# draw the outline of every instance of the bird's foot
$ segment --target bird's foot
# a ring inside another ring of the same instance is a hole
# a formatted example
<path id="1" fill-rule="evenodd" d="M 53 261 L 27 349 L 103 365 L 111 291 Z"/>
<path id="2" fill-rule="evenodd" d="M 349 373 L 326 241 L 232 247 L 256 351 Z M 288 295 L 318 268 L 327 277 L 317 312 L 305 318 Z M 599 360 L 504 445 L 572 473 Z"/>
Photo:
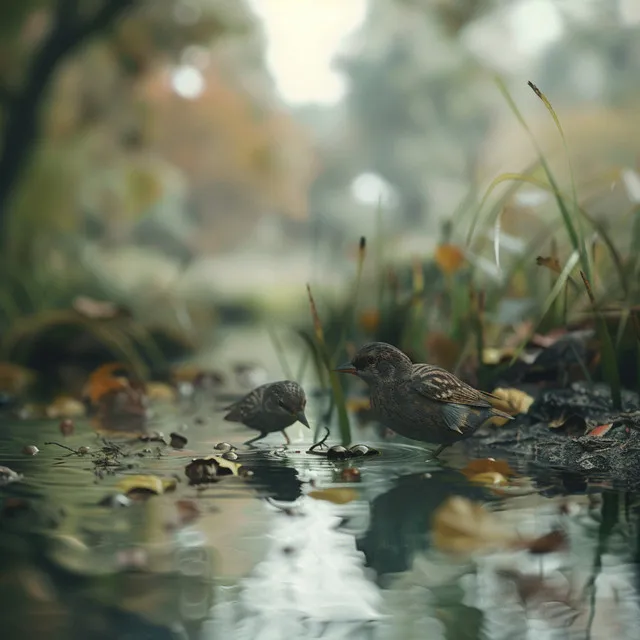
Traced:
<path id="1" fill-rule="evenodd" d="M 442 452 L 443 451 L 448 447 L 451 445 L 445 444 L 441 445 L 436 449 L 432 452 L 433 458 L 437 459 Z"/>

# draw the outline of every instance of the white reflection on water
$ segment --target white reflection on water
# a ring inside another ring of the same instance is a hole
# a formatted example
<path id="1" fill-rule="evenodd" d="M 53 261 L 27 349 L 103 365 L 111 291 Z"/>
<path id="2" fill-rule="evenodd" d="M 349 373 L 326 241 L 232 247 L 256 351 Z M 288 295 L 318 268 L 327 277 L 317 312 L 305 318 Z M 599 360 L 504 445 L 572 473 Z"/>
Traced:
<path id="1" fill-rule="evenodd" d="M 271 640 L 315 638 L 335 639 L 348 637 L 352 640 L 371 638 L 377 622 L 383 618 L 381 593 L 370 579 L 364 566 L 364 555 L 356 549 L 355 537 L 338 529 L 342 518 L 337 507 L 330 503 L 303 497 L 298 501 L 296 511 L 300 515 L 288 515 L 274 508 L 274 518 L 267 555 L 241 583 L 237 591 L 220 592 L 221 600 L 213 608 L 205 638 L 223 637 L 241 640 Z"/>

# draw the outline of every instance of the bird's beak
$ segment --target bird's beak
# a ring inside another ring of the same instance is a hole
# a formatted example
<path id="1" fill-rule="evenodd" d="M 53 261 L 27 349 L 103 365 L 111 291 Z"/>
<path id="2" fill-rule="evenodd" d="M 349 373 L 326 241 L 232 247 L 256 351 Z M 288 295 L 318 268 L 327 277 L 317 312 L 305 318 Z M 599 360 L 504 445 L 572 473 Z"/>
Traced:
<path id="1" fill-rule="evenodd" d="M 295 414 L 298 421 L 310 429 L 311 428 L 304 412 L 305 411 L 300 411 Z"/>
<path id="2" fill-rule="evenodd" d="M 346 373 L 357 376 L 357 369 L 350 363 L 346 363 L 334 369 L 334 371 L 342 373 Z"/>

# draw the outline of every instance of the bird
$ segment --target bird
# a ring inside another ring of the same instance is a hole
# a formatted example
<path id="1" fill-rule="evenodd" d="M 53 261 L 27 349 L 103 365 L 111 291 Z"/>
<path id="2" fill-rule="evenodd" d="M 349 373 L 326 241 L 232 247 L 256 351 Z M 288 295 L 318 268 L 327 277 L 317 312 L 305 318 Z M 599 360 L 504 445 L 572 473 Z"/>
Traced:
<path id="1" fill-rule="evenodd" d="M 302 387 L 296 381 L 284 380 L 261 385 L 255 388 L 239 400 L 224 408 L 228 412 L 224 419 L 228 421 L 239 422 L 252 429 L 259 431 L 259 435 L 243 443 L 247 445 L 265 437 L 271 432 L 282 431 L 288 445 L 290 440 L 284 429 L 298 421 L 310 429 L 309 423 L 304 412 L 306 405 L 306 395 Z"/>
<path id="2" fill-rule="evenodd" d="M 496 417 L 511 420 L 512 416 L 494 407 L 499 400 L 496 396 L 478 390 L 462 381 L 445 369 L 429 364 L 415 364 L 398 348 L 384 342 L 373 342 L 361 347 L 351 361 L 336 368 L 337 372 L 355 375 L 364 381 L 369 387 L 372 408 L 383 424 L 401 435 L 411 439 L 440 445 L 434 452 L 434 457 L 438 457 L 445 448 L 472 435 L 481 425 Z"/>

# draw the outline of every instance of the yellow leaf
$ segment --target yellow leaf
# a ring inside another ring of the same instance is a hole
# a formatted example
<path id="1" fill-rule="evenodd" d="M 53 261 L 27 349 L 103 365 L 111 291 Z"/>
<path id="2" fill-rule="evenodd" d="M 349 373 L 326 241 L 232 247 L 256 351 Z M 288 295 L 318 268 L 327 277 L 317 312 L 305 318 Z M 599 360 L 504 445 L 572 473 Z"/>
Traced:
<path id="1" fill-rule="evenodd" d="M 338 505 L 346 504 L 358 498 L 358 494 L 355 490 L 348 488 L 331 488 L 329 489 L 311 491 L 308 495 L 314 499 L 327 501 Z"/>
<path id="2" fill-rule="evenodd" d="M 123 478 L 117 485 L 117 489 L 123 493 L 127 494 L 133 492 L 146 492 L 158 495 L 169 492 L 175 489 L 176 485 L 176 480 L 172 478 L 162 478 L 152 475 L 131 475 Z"/>
<path id="3" fill-rule="evenodd" d="M 511 415 L 523 414 L 527 413 L 534 401 L 534 399 L 526 393 L 518 389 L 512 388 L 497 388 L 491 393 L 499 399 L 492 402 L 494 407 Z"/>
<path id="4" fill-rule="evenodd" d="M 454 554 L 467 554 L 473 552 L 485 552 L 514 547 L 518 542 L 515 533 L 504 526 L 495 514 L 491 513 L 482 505 L 459 496 L 454 496 L 445 501 L 434 513 L 432 522 L 434 546 L 444 552 Z"/>
<path id="5" fill-rule="evenodd" d="M 465 257 L 463 252 L 458 246 L 451 244 L 441 244 L 436 249 L 434 255 L 434 260 L 441 270 L 446 274 L 452 274 L 456 272 L 461 268 L 465 261 Z"/>

